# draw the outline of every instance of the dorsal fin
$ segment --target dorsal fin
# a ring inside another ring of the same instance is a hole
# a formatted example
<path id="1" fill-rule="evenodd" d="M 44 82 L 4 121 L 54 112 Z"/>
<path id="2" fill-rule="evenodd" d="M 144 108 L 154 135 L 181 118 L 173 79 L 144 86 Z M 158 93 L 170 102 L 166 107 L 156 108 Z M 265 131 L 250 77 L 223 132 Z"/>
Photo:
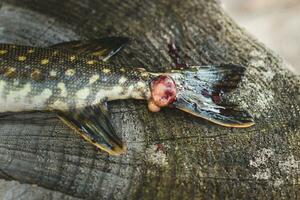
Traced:
<path id="1" fill-rule="evenodd" d="M 129 38 L 123 37 L 107 37 L 103 38 L 91 40 L 73 41 L 72 41 L 60 43 L 50 46 L 49 48 L 53 48 L 71 52 L 77 55 L 87 56 L 91 56 L 103 61 L 106 61 L 120 50 L 129 42 Z"/>

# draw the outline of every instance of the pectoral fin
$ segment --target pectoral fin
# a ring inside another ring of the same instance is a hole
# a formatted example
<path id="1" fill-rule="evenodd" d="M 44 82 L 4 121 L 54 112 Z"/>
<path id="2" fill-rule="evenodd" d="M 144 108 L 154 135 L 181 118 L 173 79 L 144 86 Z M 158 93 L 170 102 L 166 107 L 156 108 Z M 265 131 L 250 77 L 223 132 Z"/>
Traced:
<path id="1" fill-rule="evenodd" d="M 62 121 L 81 135 L 83 136 L 83 138 L 90 142 L 97 147 L 107 152 L 112 155 L 120 155 L 126 151 L 126 147 L 119 138 L 116 134 L 115 131 L 110 122 L 107 112 L 103 106 L 104 105 L 97 105 L 75 110 L 64 112 L 58 111 L 57 113 L 59 117 Z"/>
<path id="2" fill-rule="evenodd" d="M 129 39 L 124 37 L 106 37 L 104 38 L 96 39 L 92 40 L 80 41 L 73 41 L 56 44 L 50 47 L 51 48 L 59 49 L 62 50 L 74 53 L 75 54 L 85 56 L 91 56 L 95 58 L 103 61 L 107 61 L 108 59 L 114 55 L 121 49 L 129 42 Z"/>

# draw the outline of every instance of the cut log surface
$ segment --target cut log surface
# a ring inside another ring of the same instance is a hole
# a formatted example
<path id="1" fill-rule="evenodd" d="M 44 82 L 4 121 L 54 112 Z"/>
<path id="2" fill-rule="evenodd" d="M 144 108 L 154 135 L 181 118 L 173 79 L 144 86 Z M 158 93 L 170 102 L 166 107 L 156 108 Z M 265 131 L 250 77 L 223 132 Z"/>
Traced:
<path id="1" fill-rule="evenodd" d="M 190 65 L 202 65 L 226 63 L 238 64 L 247 67 L 246 74 L 238 90 L 228 95 L 231 100 L 252 113 L 256 123 L 253 127 L 244 129 L 222 127 L 177 110 L 165 109 L 158 113 L 149 113 L 145 102 L 132 100 L 109 102 L 109 109 L 112 115 L 112 122 L 118 133 L 128 147 L 127 153 L 121 156 L 111 156 L 96 149 L 59 121 L 53 113 L 4 114 L 0 115 L 0 177 L 7 180 L 15 180 L 22 183 L 33 184 L 78 198 L 97 199 L 238 199 L 300 199 L 300 111 L 299 78 L 288 71 L 285 62 L 238 26 L 222 9 L 218 1 L 209 0 L 163 0 L 143 1 L 135 0 L 125 1 L 109 0 L 49 0 L 45 1 L 27 0 L 2 0 L 0 11 L 0 42 L 45 46 L 64 41 L 112 36 L 125 36 L 131 38 L 131 44 L 118 55 L 111 59 L 111 63 L 132 67 L 142 67 L 154 71 L 161 71 L 173 68 L 179 62 L 174 59 L 174 45 L 178 50 L 181 61 Z M 56 199 L 48 190 L 43 199 Z M 34 192 L 31 199 L 37 199 Z"/>

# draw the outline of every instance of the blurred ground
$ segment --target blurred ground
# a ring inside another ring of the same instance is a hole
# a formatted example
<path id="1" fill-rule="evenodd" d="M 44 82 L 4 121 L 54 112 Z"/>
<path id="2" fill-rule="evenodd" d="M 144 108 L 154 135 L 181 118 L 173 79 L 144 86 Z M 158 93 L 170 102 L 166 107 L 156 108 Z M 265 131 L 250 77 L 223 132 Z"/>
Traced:
<path id="1" fill-rule="evenodd" d="M 278 53 L 282 57 L 291 65 L 291 70 L 300 75 L 300 0 L 221 0 L 228 13 L 243 27 L 274 51 Z"/>

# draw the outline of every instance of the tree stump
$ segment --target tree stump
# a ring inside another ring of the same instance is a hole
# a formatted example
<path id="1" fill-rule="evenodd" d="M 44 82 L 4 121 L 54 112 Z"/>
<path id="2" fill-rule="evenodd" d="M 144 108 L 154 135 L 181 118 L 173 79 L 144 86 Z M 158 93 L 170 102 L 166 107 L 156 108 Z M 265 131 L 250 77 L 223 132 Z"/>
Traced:
<path id="1" fill-rule="evenodd" d="M 162 0 L 144 1 L 134 0 L 126 1 L 108 0 L 49 0 L 45 1 L 25 0 L 2 0 L 0 14 L 0 42 L 24 44 L 38 46 L 46 46 L 64 41 L 112 36 L 123 36 L 131 38 L 131 44 L 109 62 L 115 64 L 133 67 L 142 67 L 154 71 L 161 71 L 173 68 L 178 64 L 201 65 L 228 63 L 238 64 L 247 67 L 247 72 L 239 88 L 229 95 L 230 99 L 251 112 L 255 118 L 255 126 L 245 129 L 227 128 L 216 125 L 177 110 L 165 109 L 158 113 L 149 113 L 145 102 L 132 100 L 109 102 L 109 109 L 112 114 L 112 122 L 123 141 L 127 143 L 128 149 L 127 153 L 121 156 L 111 156 L 96 149 L 64 125 L 51 113 L 3 114 L 0 118 L 0 178 L 33 184 L 79 198 L 96 199 L 229 199 L 273 198 L 294 199 L 299 198 L 300 170 L 300 105 L 299 78 L 290 73 L 281 59 L 238 26 L 232 20 L 221 8 L 218 1 L 210 0 Z M 47 192 L 43 198 L 52 199 L 51 192 Z"/>

